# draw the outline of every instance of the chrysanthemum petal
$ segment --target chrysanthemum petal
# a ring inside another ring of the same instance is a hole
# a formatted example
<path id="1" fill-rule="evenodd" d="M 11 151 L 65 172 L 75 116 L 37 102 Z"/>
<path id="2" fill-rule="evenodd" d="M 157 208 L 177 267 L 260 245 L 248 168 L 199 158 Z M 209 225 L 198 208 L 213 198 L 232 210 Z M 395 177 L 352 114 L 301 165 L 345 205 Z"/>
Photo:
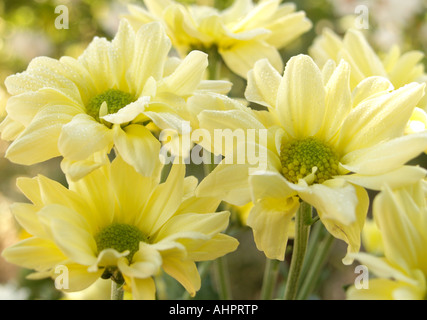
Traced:
<path id="1" fill-rule="evenodd" d="M 66 292 L 70 292 L 81 291 L 87 288 L 93 284 L 96 280 L 100 279 L 103 271 L 99 270 L 95 272 L 88 272 L 87 267 L 83 265 L 72 263 L 66 263 L 62 266 L 66 267 L 68 278 L 68 283 L 62 283 L 64 287 L 63 290 Z M 63 273 L 62 269 L 58 268 L 56 274 L 55 271 L 52 275 L 53 278 L 56 279 L 56 276 L 61 276 L 65 277 L 65 273 Z M 64 285 L 67 284 L 68 288 Z"/>
<path id="2" fill-rule="evenodd" d="M 110 162 L 107 155 L 109 152 L 106 147 L 106 150 L 102 150 L 94 153 L 88 158 L 84 160 L 72 160 L 67 158 L 63 158 L 60 165 L 62 170 L 66 175 L 68 179 L 75 181 L 80 179 L 92 172 L 98 168 Z"/>
<path id="3" fill-rule="evenodd" d="M 345 155 L 341 160 L 345 168 L 353 172 L 366 175 L 372 175 L 383 174 L 397 169 L 412 159 L 416 157 L 427 148 L 427 133 L 417 133 L 396 138 L 386 142 L 373 146 L 369 148 L 356 150 Z M 400 152 L 396 153 L 396 150 L 405 150 L 405 152 Z"/>
<path id="4" fill-rule="evenodd" d="M 283 64 L 282 59 L 277 49 L 272 46 L 260 41 L 253 40 L 251 41 L 246 41 L 233 46 L 227 50 L 223 49 L 219 49 L 219 51 L 226 64 L 233 72 L 246 79 L 248 71 L 252 69 L 256 61 L 264 58 L 268 59 L 273 67 L 280 72 L 283 70 Z"/>
<path id="5" fill-rule="evenodd" d="M 248 74 L 248 82 L 247 86 L 245 90 L 245 97 L 250 101 L 269 107 L 276 108 L 276 99 L 281 80 L 281 76 L 277 70 L 272 66 L 267 59 L 263 59 L 255 63 L 254 67 Z"/>
<path id="6" fill-rule="evenodd" d="M 57 144 L 63 126 L 71 121 L 78 112 L 75 108 L 68 106 L 48 106 L 39 111 L 31 123 L 13 143 L 9 147 L 6 152 L 6 157 L 12 161 L 22 164 L 30 165 L 47 160 L 60 155 Z"/>
<path id="7" fill-rule="evenodd" d="M 224 231 L 228 224 L 229 220 L 230 213 L 226 211 L 221 211 L 223 212 L 198 214 L 199 213 L 189 213 L 177 215 L 173 217 L 165 224 L 161 228 L 156 236 L 156 241 L 160 241 L 165 238 L 171 235 L 181 232 L 193 231 L 198 232 L 211 236 L 217 233 Z"/>
<path id="8" fill-rule="evenodd" d="M 135 92 L 141 92 L 145 85 L 145 83 L 149 77 L 154 77 L 154 79 L 159 80 L 162 76 L 164 64 L 171 46 L 169 38 L 167 37 L 163 28 L 159 22 L 153 22 L 142 26 L 137 33 L 135 39 L 135 50 L 132 62 L 129 67 L 134 71 L 129 74 L 129 81 L 133 84 Z"/>
<path id="9" fill-rule="evenodd" d="M 352 98 L 353 106 L 356 106 L 366 99 L 372 98 L 376 95 L 380 95 L 390 91 L 394 89 L 393 85 L 387 78 L 383 77 L 376 76 L 372 76 L 364 79 L 356 86 L 352 93 Z"/>
<path id="10" fill-rule="evenodd" d="M 357 198 L 355 187 L 343 180 L 334 179 L 332 180 L 328 180 L 322 184 L 316 184 L 299 189 L 298 192 L 301 198 L 308 203 L 312 205 L 319 211 L 322 213 L 321 218 L 335 220 L 344 225 L 349 225 L 356 221 L 356 207 L 360 199 Z"/>
<path id="11" fill-rule="evenodd" d="M 114 140 L 116 148 L 123 159 L 134 167 L 136 171 L 146 176 L 151 176 L 158 166 L 160 162 L 159 160 L 160 144 L 159 142 L 148 129 L 140 125 L 132 124 L 122 129 L 119 125 L 114 125 L 113 129 L 114 133 Z"/>
<path id="12" fill-rule="evenodd" d="M 189 292 L 192 297 L 194 297 L 196 292 L 200 289 L 201 285 L 201 280 L 195 262 L 191 261 L 187 261 L 180 259 L 175 258 L 173 255 L 169 255 L 165 256 L 162 256 L 164 260 L 163 263 L 163 268 L 165 272 L 174 278 Z"/>
<path id="13" fill-rule="evenodd" d="M 14 120 L 9 116 L 7 115 L 3 120 L 0 125 L 1 139 L 7 141 L 12 141 L 18 138 L 19 135 L 24 131 L 25 127 L 20 123 Z"/>
<path id="14" fill-rule="evenodd" d="M 154 280 L 150 277 L 141 279 L 142 278 L 137 278 L 131 277 L 126 280 L 126 282 L 130 284 L 130 286 L 132 289 L 132 298 L 135 300 L 155 300 L 156 296 L 155 297 L 156 289 L 156 288 Z"/>
<path id="15" fill-rule="evenodd" d="M 111 149 L 113 141 L 113 132 L 105 126 L 96 121 L 94 118 L 86 114 L 77 114 L 70 122 L 63 126 L 61 134 L 59 137 L 58 144 L 59 149 L 64 157 L 73 160 L 85 160 L 91 156 L 96 152 L 107 148 Z"/>
<path id="16" fill-rule="evenodd" d="M 185 173 L 185 164 L 174 164 L 170 172 L 166 181 L 158 186 L 153 192 L 144 209 L 139 221 L 137 222 L 141 230 L 147 235 L 151 235 L 158 231 L 172 216 L 178 208 L 182 200 L 183 192 L 183 181 Z"/>
<path id="17" fill-rule="evenodd" d="M 346 294 L 346 299 L 349 300 L 394 300 L 396 291 L 403 289 L 407 290 L 411 287 L 406 283 L 389 279 L 378 278 L 380 279 L 370 279 L 368 288 L 361 287 L 363 288 L 357 289 L 354 285 L 347 289 Z M 405 299 L 410 300 L 415 300 L 412 294 Z M 412 289 L 416 289 L 413 286 Z"/>
<path id="18" fill-rule="evenodd" d="M 188 258 L 195 261 L 205 261 L 212 260 L 216 259 L 236 250 L 239 244 L 238 240 L 232 237 L 221 233 L 216 235 L 210 239 L 206 241 L 201 241 L 193 240 L 194 246 L 190 247 L 187 243 L 186 246 L 187 250 Z"/>
<path id="19" fill-rule="evenodd" d="M 46 234 L 42 224 L 39 222 L 37 214 L 39 207 L 28 203 L 14 203 L 10 209 L 15 218 L 22 227 L 30 234 L 42 238 L 46 238 Z"/>
<path id="20" fill-rule="evenodd" d="M 265 197 L 256 202 L 250 212 L 246 223 L 252 228 L 256 245 L 258 249 L 264 252 L 267 257 L 271 259 L 284 260 L 288 237 L 289 226 L 293 217 L 299 206 L 299 202 L 297 197 L 277 198 Z"/>
<path id="21" fill-rule="evenodd" d="M 422 209 L 411 206 L 412 199 L 413 195 L 404 190 L 393 192 L 387 187 L 374 199 L 374 205 L 375 219 L 382 233 L 384 244 L 385 255 L 390 262 L 395 264 L 406 270 L 420 269 L 426 271 L 427 254 L 425 252 L 425 245 L 427 238 L 425 232 L 426 221 L 422 219 Z"/>
<path id="22" fill-rule="evenodd" d="M 159 252 L 148 245 L 141 243 L 140 248 L 134 255 L 130 264 L 126 257 L 120 258 L 117 263 L 118 267 L 123 274 L 128 277 L 141 278 L 146 278 L 157 275 L 160 269 L 162 262 L 161 256 Z"/>
<path id="23" fill-rule="evenodd" d="M 203 77 L 208 64 L 207 54 L 196 50 L 189 53 L 183 60 L 171 75 L 163 79 L 162 83 L 158 87 L 159 92 L 164 91 L 175 93 L 176 95 L 183 96 L 187 96 L 191 94 L 195 91 Z"/>
<path id="24" fill-rule="evenodd" d="M 324 123 L 318 135 L 318 136 L 322 137 L 323 141 L 328 141 L 335 136 L 352 107 L 351 103 L 350 78 L 350 66 L 342 60 L 330 77 L 325 87 L 326 91 L 326 106 Z"/>
<path id="25" fill-rule="evenodd" d="M 352 110 L 344 122 L 342 126 L 338 143 L 339 147 L 343 154 L 359 149 L 374 145 L 382 141 L 402 135 L 409 119 L 417 103 L 424 93 L 424 85 L 413 83 L 405 86 L 390 93 L 369 99 L 364 101 Z"/>
<path id="26" fill-rule="evenodd" d="M 68 257 L 77 263 L 89 266 L 93 264 L 96 259 L 95 255 L 96 249 L 96 244 L 92 234 L 89 233 L 90 228 L 85 219 L 73 210 L 63 206 L 53 204 L 44 207 L 38 214 L 43 223 L 50 225 L 51 229 L 52 235 L 56 244 L 64 253 Z"/>
<path id="27" fill-rule="evenodd" d="M 384 184 L 388 184 L 392 188 L 401 187 L 401 186 L 414 183 L 425 177 L 427 171 L 423 168 L 416 166 L 411 166 L 407 165 L 386 173 L 378 175 L 371 175 L 355 174 L 343 175 L 339 177 L 352 183 L 363 187 L 369 189 L 376 190 L 380 190 Z"/>
<path id="28" fill-rule="evenodd" d="M 141 212 L 156 185 L 157 185 L 158 181 L 155 176 L 153 177 L 145 177 L 138 174 L 132 166 L 128 164 L 118 155 L 114 161 L 113 160 L 110 180 L 115 194 L 120 206 L 120 211 L 115 213 L 123 223 L 134 224 L 135 222 L 135 215 L 129 215 L 128 212 L 133 212 L 137 213 Z M 134 177 L 131 179 L 128 177 Z"/>
<path id="29" fill-rule="evenodd" d="M 6 260 L 12 263 L 17 264 L 26 268 L 41 271 L 46 271 L 54 265 L 62 262 L 68 258 L 58 249 L 58 248 L 53 241 L 34 237 L 32 238 L 25 239 L 18 243 L 3 250 L 2 255 Z"/>
<path id="30" fill-rule="evenodd" d="M 273 33 L 268 37 L 266 41 L 271 44 L 277 48 L 282 48 L 284 47 L 307 31 L 311 29 L 312 25 L 311 21 L 306 18 L 305 12 L 301 11 L 282 16 L 282 17 L 272 20 L 272 22 L 265 27 Z"/>
<path id="31" fill-rule="evenodd" d="M 290 59 L 286 66 L 284 75 L 278 91 L 277 102 L 277 110 L 280 122 L 289 135 L 295 138 L 298 138 L 316 135 L 320 129 L 325 115 L 325 89 L 323 83 L 321 72 L 310 57 L 303 55 L 298 55 Z"/>
<path id="32" fill-rule="evenodd" d="M 367 192 L 363 188 L 346 184 L 341 181 L 329 180 L 315 190 L 319 194 L 303 195 L 301 193 L 301 198 L 315 207 L 322 222 L 326 228 L 333 236 L 346 242 L 348 246 L 346 255 L 342 260 L 344 264 L 351 264 L 353 261 L 351 254 L 359 252 L 361 243 L 361 233 L 368 210 L 369 204 L 369 198 Z M 328 196 L 336 199 L 331 202 L 330 198 L 328 203 Z M 340 187 L 338 184 L 345 185 Z"/>

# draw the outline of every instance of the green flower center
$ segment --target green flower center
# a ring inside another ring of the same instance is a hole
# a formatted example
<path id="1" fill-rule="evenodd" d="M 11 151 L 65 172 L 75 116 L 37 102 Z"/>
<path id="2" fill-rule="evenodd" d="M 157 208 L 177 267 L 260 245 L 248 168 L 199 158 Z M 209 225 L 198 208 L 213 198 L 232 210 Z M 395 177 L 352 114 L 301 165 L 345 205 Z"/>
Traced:
<path id="1" fill-rule="evenodd" d="M 134 254 L 139 250 L 139 243 L 142 241 L 146 242 L 147 238 L 138 228 L 132 225 L 116 223 L 113 223 L 100 231 L 95 237 L 95 240 L 97 245 L 98 253 L 105 249 L 114 249 L 121 253 L 122 252 L 128 250 L 130 251 L 129 256 L 128 254 L 127 259 L 131 262 Z"/>
<path id="2" fill-rule="evenodd" d="M 338 174 L 338 169 L 339 161 L 338 157 L 331 147 L 325 144 L 313 137 L 309 137 L 301 140 L 294 140 L 286 144 L 282 144 L 280 156 L 282 168 L 282 173 L 287 180 L 297 184 L 298 180 L 312 173 L 312 168 L 317 166 L 317 169 L 313 183 L 322 183 L 327 180 Z"/>
<path id="3" fill-rule="evenodd" d="M 102 103 L 106 101 L 107 107 L 106 114 L 110 114 L 115 113 L 122 108 L 135 101 L 134 97 L 132 94 L 124 92 L 120 90 L 116 89 L 110 89 L 106 91 L 93 97 L 89 102 L 86 107 L 87 113 L 98 121 L 99 121 L 99 113 Z"/>

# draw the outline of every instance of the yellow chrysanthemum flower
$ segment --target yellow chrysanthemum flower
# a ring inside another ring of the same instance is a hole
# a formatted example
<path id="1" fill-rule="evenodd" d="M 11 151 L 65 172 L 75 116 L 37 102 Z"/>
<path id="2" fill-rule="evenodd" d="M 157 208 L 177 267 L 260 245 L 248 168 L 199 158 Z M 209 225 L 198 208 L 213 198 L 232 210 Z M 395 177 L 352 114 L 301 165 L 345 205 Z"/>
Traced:
<path id="1" fill-rule="evenodd" d="M 7 150 L 6 157 L 13 162 L 29 165 L 58 156 L 64 156 L 61 165 L 64 172 L 74 179 L 80 178 L 89 172 L 108 162 L 107 155 L 114 146 L 126 162 L 135 167 L 137 171 L 148 176 L 154 171 L 159 161 L 160 143 L 146 126 L 150 122 L 162 129 L 171 127 L 180 130 L 180 122 L 187 113 L 186 101 L 195 92 L 228 92 L 230 84 L 224 81 L 210 81 L 202 80 L 208 64 L 207 55 L 199 51 L 192 51 L 182 60 L 168 56 L 172 44 L 159 22 L 148 23 L 135 33 L 126 20 L 122 20 L 117 33 L 112 41 L 96 37 L 78 59 L 63 57 L 59 60 L 43 57 L 34 58 L 25 72 L 7 77 L 5 84 L 11 96 L 6 107 L 8 115 L 1 125 L 2 139 L 14 140 Z"/>
<path id="2" fill-rule="evenodd" d="M 320 36 L 316 38 L 313 44 L 309 49 L 309 53 L 316 63 L 322 68 L 330 58 L 337 63 L 342 59 L 348 62 L 351 67 L 350 85 L 353 90 L 362 80 L 368 77 L 375 76 L 380 76 L 388 78 L 395 88 L 399 88 L 411 82 L 427 83 L 427 78 L 422 61 L 425 53 L 415 50 L 403 53 L 397 45 L 393 46 L 390 50 L 384 57 L 380 57 L 370 45 L 362 32 L 354 29 L 349 29 L 342 38 L 326 27 Z M 408 124 L 407 132 L 410 133 L 417 129 L 416 133 L 427 128 L 427 116 L 424 111 L 427 111 L 427 96 L 424 96 L 418 103 L 419 108 L 414 115 L 418 121 L 422 118 L 423 122 L 415 127 L 412 122 Z"/>
<path id="3" fill-rule="evenodd" d="M 184 5 L 171 0 L 144 0 L 147 9 L 136 6 L 129 6 L 130 14 L 125 16 L 137 27 L 154 20 L 160 20 L 166 25 L 168 33 L 172 40 L 174 46 L 182 56 L 195 48 L 209 53 L 211 48 L 219 53 L 229 69 L 244 78 L 257 60 L 267 57 L 277 70 L 281 71 L 283 66 L 282 60 L 278 50 L 285 47 L 289 43 L 310 29 L 312 25 L 302 11 L 295 12 L 295 4 L 280 4 L 281 0 L 263 0 L 255 4 L 250 0 L 236 0 L 232 6 L 222 11 L 212 7 L 197 5 Z"/>
<path id="4" fill-rule="evenodd" d="M 406 124 L 424 91 L 424 84 L 412 83 L 393 91 L 390 82 L 383 77 L 369 77 L 350 91 L 350 65 L 343 61 L 334 69 L 332 60 L 322 72 L 309 56 L 299 55 L 290 59 L 282 77 L 267 60 L 259 60 L 248 76 L 246 99 L 267 106 L 268 111 L 239 110 L 223 111 L 203 111 L 199 116 L 201 126 L 212 131 L 223 128 L 247 130 L 246 141 L 235 144 L 235 151 L 224 154 L 225 158 L 200 185 L 198 189 L 199 194 L 215 196 L 235 205 L 243 205 L 250 201 L 255 203 L 246 222 L 252 228 L 258 248 L 264 252 L 268 258 L 283 260 L 288 236 L 288 226 L 299 206 L 300 199 L 315 207 L 322 222 L 332 235 L 348 243 L 348 253 L 357 252 L 360 247 L 360 235 L 367 212 L 369 201 L 365 188 L 379 190 L 385 181 L 394 187 L 415 182 L 427 173 L 423 168 L 404 164 L 427 148 L 427 133 L 403 135 Z M 264 144 L 256 135 L 250 136 L 248 129 L 256 129 L 260 137 L 263 132 L 268 135 Z M 347 263 L 352 262 L 348 255 L 343 261 Z M 246 158 L 242 161 L 238 159 L 243 153 Z"/>
<path id="5" fill-rule="evenodd" d="M 366 267 L 370 274 L 374 274 L 377 277 L 369 279 L 368 286 L 360 288 L 353 286 L 348 289 L 346 294 L 348 299 L 400 300 L 405 299 L 414 300 L 425 299 L 427 295 L 427 210 L 425 181 L 421 181 L 412 185 L 393 190 L 387 186 L 378 194 L 373 203 L 373 215 L 384 240 L 384 256 L 378 256 L 360 252 L 353 256 Z"/>
<path id="6" fill-rule="evenodd" d="M 153 279 L 162 269 L 182 284 L 193 297 L 202 284 L 195 262 L 214 259 L 236 250 L 238 241 L 222 233 L 229 223 L 229 212 L 215 212 L 219 203 L 216 199 L 195 197 L 194 192 L 198 180 L 194 177 L 185 177 L 185 165 L 177 164 L 173 165 L 166 181 L 159 184 L 159 175 L 144 178 L 118 156 L 112 163 L 97 169 L 76 182 L 69 181 L 69 189 L 54 181 L 40 175 L 35 178 L 20 178 L 17 185 L 33 203 L 17 203 L 12 206 L 13 213 L 20 224 L 33 236 L 4 250 L 2 254 L 7 261 L 36 271 L 32 278 L 57 277 L 57 267 L 66 268 L 69 278 L 67 291 L 79 291 L 88 287 L 101 277 L 119 281 L 124 279 L 126 288 L 130 288 L 134 299 L 155 299 L 155 283 Z"/>
<path id="7" fill-rule="evenodd" d="M 351 88 L 354 88 L 364 79 L 371 76 L 380 76 L 388 78 L 395 88 L 399 88 L 411 82 L 425 82 L 427 76 L 424 72 L 424 66 L 422 62 L 424 55 L 421 51 L 412 50 L 403 54 L 398 46 L 393 46 L 391 50 L 382 58 L 378 55 L 370 45 L 362 32 L 355 29 L 349 29 L 342 38 L 326 27 L 320 36 L 316 38 L 313 44 L 309 49 L 309 54 L 320 67 L 323 67 L 329 59 L 334 60 L 337 64 L 342 58 L 350 64 L 352 71 L 350 79 Z"/>

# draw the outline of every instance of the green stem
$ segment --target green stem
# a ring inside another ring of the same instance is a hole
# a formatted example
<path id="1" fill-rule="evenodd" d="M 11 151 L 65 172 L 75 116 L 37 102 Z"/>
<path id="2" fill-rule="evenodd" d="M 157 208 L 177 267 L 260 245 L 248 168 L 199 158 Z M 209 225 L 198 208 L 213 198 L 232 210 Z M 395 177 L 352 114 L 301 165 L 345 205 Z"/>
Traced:
<path id="1" fill-rule="evenodd" d="M 264 272 L 263 283 L 261 293 L 261 299 L 264 300 L 269 300 L 273 299 L 274 295 L 274 292 L 278 274 L 280 263 L 280 261 L 275 259 L 270 259 L 266 258 L 266 264 Z"/>
<path id="2" fill-rule="evenodd" d="M 111 287 L 111 300 L 122 300 L 124 299 L 124 295 L 123 284 L 119 284 L 115 281 L 113 279 Z"/>
<path id="3" fill-rule="evenodd" d="M 291 263 L 287 281 L 286 286 L 284 297 L 285 300 L 292 300 L 296 299 L 298 288 L 298 284 L 302 268 L 307 247 L 309 234 L 310 230 L 310 224 L 307 224 L 307 221 L 311 221 L 312 211 L 312 206 L 305 202 L 301 202 L 301 203 L 296 215 L 296 221 L 295 219 L 296 226 L 293 250 Z"/>
<path id="4" fill-rule="evenodd" d="M 221 76 L 222 59 L 220 55 L 216 46 L 210 47 L 212 48 L 207 49 L 208 59 L 208 63 L 209 80 L 220 80 Z"/>
<path id="5" fill-rule="evenodd" d="M 308 272 L 301 287 L 297 297 L 298 300 L 306 300 L 313 291 L 318 281 L 322 268 L 331 248 L 334 241 L 334 237 L 328 232 L 326 232 L 325 236 L 317 246 L 316 254 Z"/>
<path id="6" fill-rule="evenodd" d="M 221 257 L 219 258 L 218 258 L 214 261 L 215 265 L 215 270 L 217 278 L 218 291 L 219 297 L 222 300 L 231 300 L 232 298 L 231 287 L 230 285 L 228 269 L 225 257 Z"/>
<path id="7" fill-rule="evenodd" d="M 323 236 L 324 228 L 323 224 L 321 223 L 315 223 L 310 231 L 309 241 L 305 259 L 304 260 L 303 268 L 301 272 L 300 278 L 301 280 L 305 279 L 309 269 L 310 269 L 315 255 L 318 250 L 318 244 L 321 240 Z"/>

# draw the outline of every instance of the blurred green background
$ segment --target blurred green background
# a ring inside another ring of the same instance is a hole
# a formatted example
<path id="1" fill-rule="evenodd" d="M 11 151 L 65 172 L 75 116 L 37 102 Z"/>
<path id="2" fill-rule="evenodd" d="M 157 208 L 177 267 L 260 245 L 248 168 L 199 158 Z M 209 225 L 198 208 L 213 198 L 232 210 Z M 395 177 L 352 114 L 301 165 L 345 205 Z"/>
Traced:
<path id="1" fill-rule="evenodd" d="M 39 56 L 47 56 L 57 58 L 66 55 L 78 57 L 95 35 L 112 39 L 117 28 L 120 15 L 127 12 L 126 7 L 127 3 L 143 4 L 143 1 L 109 0 L 56 0 L 1 0 L 0 5 L 0 119 L 6 114 L 4 109 L 7 98 L 4 81 L 7 76 L 25 70 L 32 58 Z M 418 49 L 425 52 L 427 48 L 427 24 L 426 1 L 420 0 L 398 1 L 303 0 L 294 2 L 299 10 L 304 10 L 314 25 L 312 29 L 281 52 L 285 62 L 293 55 L 307 52 L 308 47 L 324 27 L 329 27 L 341 34 L 354 23 L 356 5 L 363 4 L 369 8 L 369 30 L 364 30 L 373 47 L 379 52 L 387 51 L 394 43 L 400 44 L 402 51 Z M 27 201 L 14 185 L 18 176 L 32 176 L 43 174 L 65 184 L 65 180 L 59 168 L 59 159 L 53 159 L 45 163 L 29 167 L 13 164 L 4 158 L 4 152 L 9 143 L 0 141 L 0 251 L 24 236 L 17 227 L 8 209 L 10 204 L 17 201 Z M 259 299 L 265 261 L 264 255 L 255 248 L 250 230 L 240 223 L 238 219 L 234 219 L 229 232 L 236 236 L 241 244 L 237 251 L 227 256 L 227 262 L 230 268 L 230 280 L 234 299 Z M 21 269 L 7 263 L 0 256 L 0 299 L 18 299 L 105 298 L 105 281 L 101 285 L 101 291 L 92 290 L 92 294 L 64 296 L 54 288 L 50 280 L 31 281 L 24 278 L 31 271 Z M 352 283 L 355 276 L 354 267 L 344 267 L 341 261 L 346 249 L 344 243 L 336 241 L 323 273 L 313 299 L 344 299 L 344 286 Z M 183 289 L 172 279 L 164 276 L 159 286 L 159 297 L 174 299 L 183 297 Z M 217 299 L 214 282 L 215 275 L 207 269 L 202 288 L 195 298 L 200 299 Z M 69 29 L 57 29 L 54 23 L 59 14 L 54 11 L 58 5 L 65 5 L 69 11 Z M 183 0 L 180 2 L 213 5 L 222 9 L 230 5 L 231 0 L 211 0 L 199 1 Z M 283 280 L 286 274 L 286 264 L 282 264 L 279 280 Z"/>

